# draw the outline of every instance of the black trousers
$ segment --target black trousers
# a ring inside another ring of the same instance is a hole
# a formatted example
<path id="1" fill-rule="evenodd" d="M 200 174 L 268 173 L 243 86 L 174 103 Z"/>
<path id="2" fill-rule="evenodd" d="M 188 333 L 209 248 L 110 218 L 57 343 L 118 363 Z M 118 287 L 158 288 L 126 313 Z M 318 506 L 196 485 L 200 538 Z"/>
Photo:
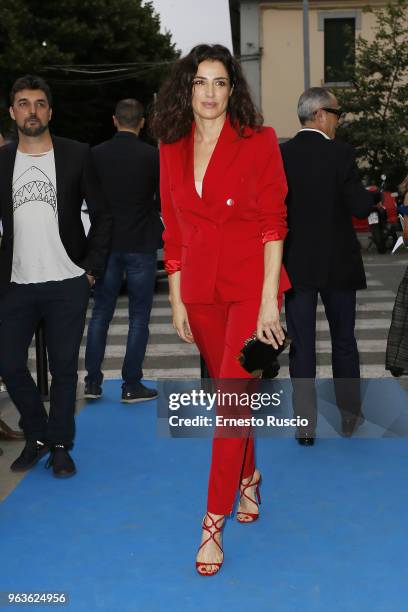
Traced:
<path id="1" fill-rule="evenodd" d="M 332 367 L 337 405 L 343 416 L 359 414 L 361 410 L 359 357 L 355 335 L 356 294 L 355 290 L 340 290 L 336 289 L 324 290 L 295 288 L 285 294 L 285 309 L 288 335 L 292 338 L 289 356 L 289 368 L 294 391 L 293 398 L 295 414 L 309 418 L 310 429 L 314 429 L 316 418 L 316 392 L 314 382 L 316 375 L 316 316 L 318 293 L 321 297 L 330 329 L 332 349 Z"/>
<path id="2" fill-rule="evenodd" d="M 42 440 L 52 444 L 63 444 L 70 448 L 73 442 L 75 431 L 74 413 L 75 409 L 79 349 L 84 330 L 87 306 L 90 292 L 90 284 L 85 274 L 72 279 L 33 284 L 19 285 L 11 282 L 10 290 L 0 300 L 0 375 L 4 381 L 10 396 L 21 415 L 21 423 L 27 440 Z M 44 321 L 50 372 L 52 377 L 50 389 L 50 411 L 48 417 L 35 382 L 27 368 L 28 350 L 40 319 Z"/>

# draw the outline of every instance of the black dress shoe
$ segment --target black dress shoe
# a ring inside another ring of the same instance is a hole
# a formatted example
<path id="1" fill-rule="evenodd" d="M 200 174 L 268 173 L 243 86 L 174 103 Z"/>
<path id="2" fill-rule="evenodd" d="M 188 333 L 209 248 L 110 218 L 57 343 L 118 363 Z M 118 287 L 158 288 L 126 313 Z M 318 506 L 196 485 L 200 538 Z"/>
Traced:
<path id="1" fill-rule="evenodd" d="M 11 429 L 1 418 L 0 420 L 0 439 L 5 440 L 11 441 L 14 440 L 24 440 L 24 433 L 21 431 Z"/>
<path id="2" fill-rule="evenodd" d="M 40 441 L 32 440 L 28 440 L 26 443 L 24 448 L 20 455 L 10 466 L 10 470 L 14 472 L 23 472 L 27 471 L 33 467 L 37 462 L 49 452 L 49 447 L 45 444 Z"/>
<path id="3" fill-rule="evenodd" d="M 313 446 L 315 442 L 315 438 L 314 434 L 308 433 L 299 433 L 295 436 L 299 445 L 306 446 Z"/>
<path id="4" fill-rule="evenodd" d="M 123 384 L 122 389 L 122 394 L 121 403 L 134 403 L 152 400 L 158 397 L 158 393 L 156 389 L 150 389 L 146 387 L 141 383 L 135 388 L 127 389 Z"/>
<path id="5" fill-rule="evenodd" d="M 345 437 L 351 437 L 362 424 L 364 423 L 365 419 L 363 413 L 358 415 L 353 415 L 342 418 L 342 422 L 341 426 L 342 430 L 342 435 Z"/>
<path id="6" fill-rule="evenodd" d="M 102 390 L 101 386 L 95 383 L 89 382 L 88 384 L 88 381 L 85 385 L 84 398 L 87 399 L 100 399 L 102 396 Z"/>
<path id="7" fill-rule="evenodd" d="M 391 373 L 393 377 L 400 377 L 403 375 L 404 371 L 404 369 L 399 367 L 390 367 L 390 373 Z"/>
<path id="8" fill-rule="evenodd" d="M 74 462 L 65 446 L 57 444 L 52 447 L 50 456 L 46 464 L 46 468 L 52 467 L 53 471 L 53 475 L 58 478 L 67 478 L 75 475 L 76 471 L 75 463 Z"/>

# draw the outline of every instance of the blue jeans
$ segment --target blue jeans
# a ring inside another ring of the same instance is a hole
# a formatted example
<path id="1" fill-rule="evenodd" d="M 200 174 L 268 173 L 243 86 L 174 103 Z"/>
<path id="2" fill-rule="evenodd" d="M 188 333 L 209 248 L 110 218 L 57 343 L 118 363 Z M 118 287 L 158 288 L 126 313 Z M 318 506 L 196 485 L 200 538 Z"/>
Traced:
<path id="1" fill-rule="evenodd" d="M 124 273 L 126 272 L 129 302 L 129 326 L 125 356 L 122 368 L 122 377 L 127 391 L 137 390 L 143 375 L 142 367 L 149 335 L 148 327 L 154 292 L 156 268 L 156 253 L 111 253 L 108 259 L 106 270 L 102 279 L 97 279 L 94 288 L 94 305 L 90 322 L 88 327 L 85 366 L 88 373 L 84 382 L 101 385 L 103 380 L 103 374 L 101 370 L 105 352 L 108 329 L 113 316 Z"/>

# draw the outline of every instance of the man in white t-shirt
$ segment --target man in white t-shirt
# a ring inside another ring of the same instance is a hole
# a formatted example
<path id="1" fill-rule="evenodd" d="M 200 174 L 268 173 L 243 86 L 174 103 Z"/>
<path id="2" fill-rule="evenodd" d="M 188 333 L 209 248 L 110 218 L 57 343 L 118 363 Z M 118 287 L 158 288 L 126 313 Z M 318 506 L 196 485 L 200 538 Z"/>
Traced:
<path id="1" fill-rule="evenodd" d="M 3 238 L 0 250 L 0 372 L 11 398 L 19 411 L 27 445 L 11 466 L 11 471 L 25 471 L 31 468 L 47 453 L 51 452 L 48 464 L 56 477 L 70 477 L 77 471 L 69 451 L 73 445 L 75 429 L 74 417 L 79 349 L 83 333 L 90 288 L 96 278 L 103 274 L 110 241 L 111 219 L 91 157 L 89 146 L 72 140 L 51 136 L 48 125 L 52 114 L 51 92 L 46 82 L 39 77 L 27 75 L 14 82 L 10 97 L 10 113 L 18 129 L 18 143 L 10 143 L 0 149 L 0 213 L 3 226 Z M 52 381 L 50 391 L 50 411 L 47 415 L 38 390 L 27 368 L 27 352 L 37 326 L 43 320 Z M 90 232 L 86 238 L 81 220 L 81 208 L 84 198 L 87 203 L 91 224 Z"/>

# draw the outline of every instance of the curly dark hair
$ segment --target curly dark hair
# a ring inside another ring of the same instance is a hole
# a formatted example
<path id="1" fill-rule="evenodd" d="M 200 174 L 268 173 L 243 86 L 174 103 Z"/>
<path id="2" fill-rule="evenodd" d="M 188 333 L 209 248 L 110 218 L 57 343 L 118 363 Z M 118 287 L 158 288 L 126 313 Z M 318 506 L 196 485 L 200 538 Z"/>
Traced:
<path id="1" fill-rule="evenodd" d="M 250 95 L 248 86 L 242 72 L 241 66 L 226 47 L 218 44 L 213 45 L 201 44 L 193 48 L 188 55 L 177 61 L 171 75 L 163 84 L 154 103 L 150 121 L 150 128 L 154 137 L 165 143 L 173 143 L 190 132 L 193 120 L 192 99 L 192 93 L 193 81 L 200 63 L 207 60 L 214 61 L 219 61 L 225 66 L 233 90 L 228 103 L 228 111 L 232 125 L 240 137 L 244 136 L 246 128 L 259 129 L 263 123 L 263 117 L 256 109 Z"/>

